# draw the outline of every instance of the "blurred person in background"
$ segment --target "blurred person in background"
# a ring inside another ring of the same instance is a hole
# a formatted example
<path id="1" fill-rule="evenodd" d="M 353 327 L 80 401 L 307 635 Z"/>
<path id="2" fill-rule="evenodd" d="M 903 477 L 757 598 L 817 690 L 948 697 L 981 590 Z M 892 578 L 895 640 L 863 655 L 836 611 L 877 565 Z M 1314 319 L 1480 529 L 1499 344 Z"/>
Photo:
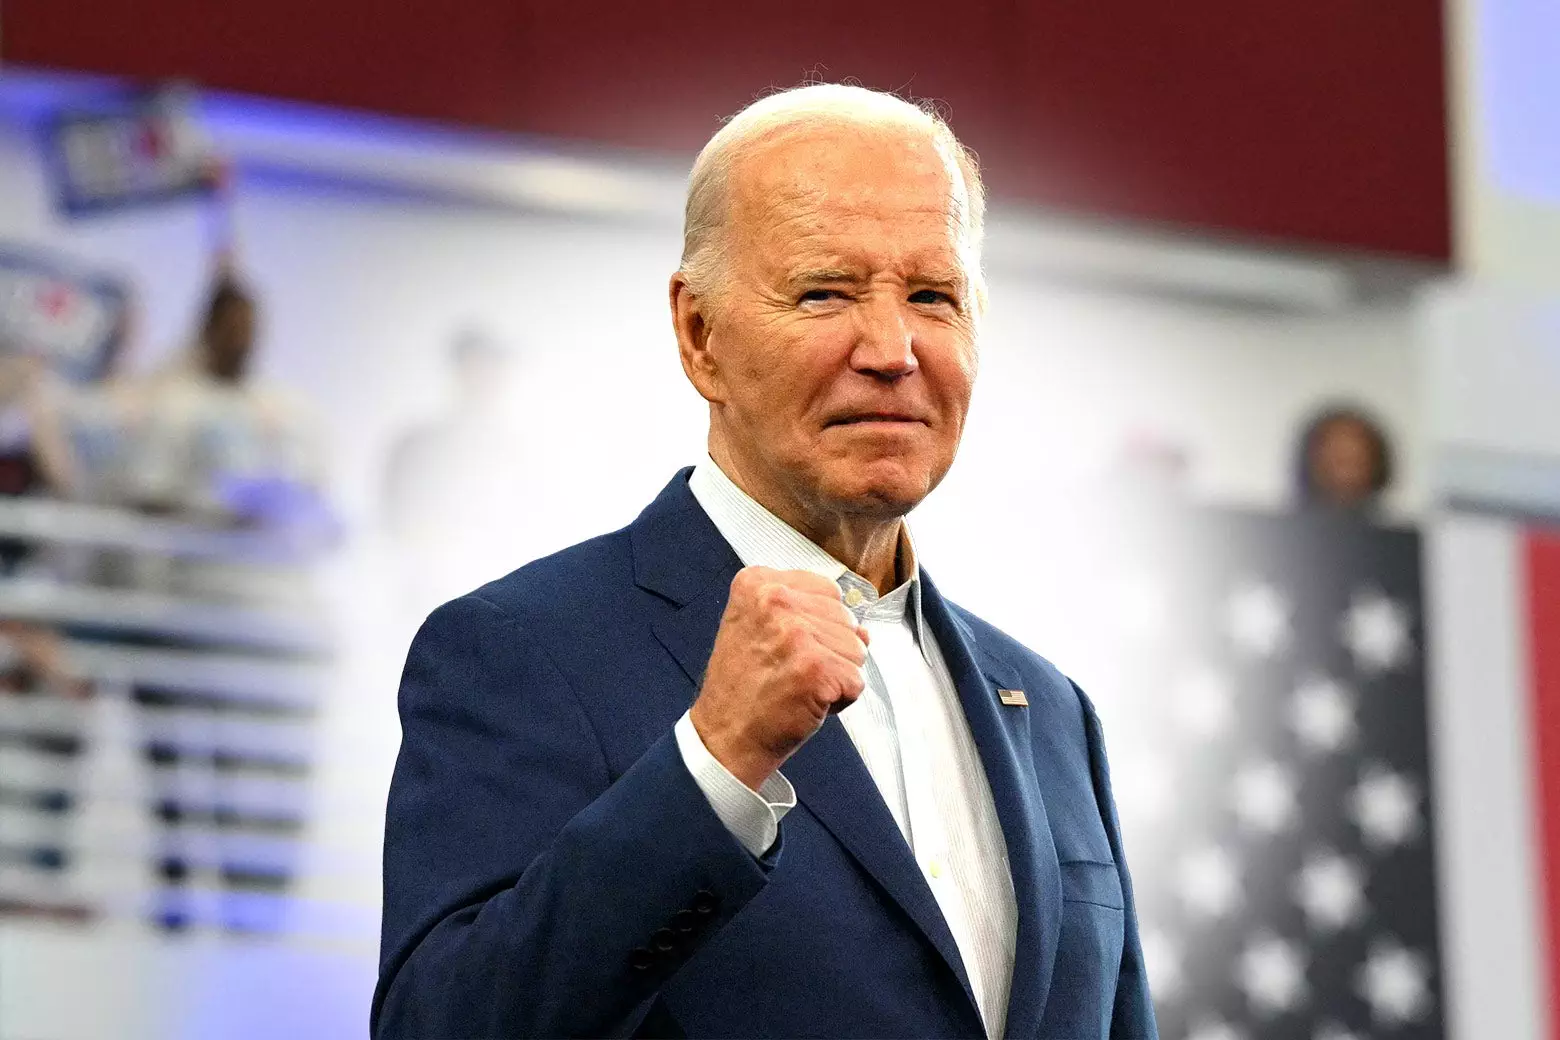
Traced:
<path id="1" fill-rule="evenodd" d="M 516 460 L 527 439 L 513 408 L 518 357 L 515 347 L 475 326 L 455 335 L 448 358 L 454 393 L 441 414 L 404 432 L 389 450 L 384 479 L 383 506 L 389 532 L 396 544 L 396 562 L 404 580 L 399 601 L 420 620 L 432 607 L 489 577 L 496 563 L 512 556 L 516 520 L 531 503 L 526 487 L 527 472 Z"/>
<path id="2" fill-rule="evenodd" d="M 399 694 L 404 735 L 387 808 L 381 974 L 372 1012 L 375 1036 L 981 1036 L 1154 1038 L 1156 1032 L 1098 718 L 1084 694 L 1045 660 L 943 597 L 922 569 L 903 517 L 943 480 L 960 442 L 974 380 L 985 289 L 979 265 L 984 203 L 974 160 L 939 118 L 895 96 L 823 84 L 772 95 L 734 116 L 700 153 L 689 184 L 683 262 L 669 289 L 683 370 L 709 406 L 708 458 L 679 473 L 629 527 L 528 565 L 436 610 L 413 641 Z M 1015 545 L 1011 579 L 1035 582 Z M 591 422 L 586 373 L 579 418 Z"/>
<path id="3" fill-rule="evenodd" d="M 135 584 L 219 598 L 284 602 L 309 598 L 305 570 L 310 554 L 336 538 L 336 524 L 323 495 L 323 445 L 313 415 L 288 392 L 256 377 L 253 371 L 259 327 L 259 304 L 228 263 L 219 260 L 203 311 L 198 337 L 191 350 L 148 379 L 139 394 L 141 411 L 132 424 L 125 489 L 128 503 L 143 512 L 210 526 L 254 532 L 295 560 L 297 569 L 274 566 L 276 560 L 179 560 L 146 556 L 136 560 Z"/>
<path id="4" fill-rule="evenodd" d="M 290 395 L 253 375 L 259 320 L 258 304 L 225 255 L 217 255 L 193 345 L 152 373 L 125 373 L 120 353 L 111 357 L 101 380 L 79 387 L 56 380 L 41 384 L 32 409 L 37 456 L 50 488 L 60 497 L 208 527 L 255 532 L 271 538 L 280 551 L 299 556 L 334 537 L 334 523 L 322 495 L 323 451 L 312 415 Z M 258 561 L 179 558 L 165 554 L 108 550 L 60 558 L 61 565 L 88 581 L 244 599 L 289 600 L 303 594 L 296 573 Z"/>
<path id="5" fill-rule="evenodd" d="M 128 300 L 120 317 L 118 333 L 111 339 L 96 378 L 85 382 L 72 382 L 51 371 L 33 383 L 29 406 L 32 456 L 43 479 L 43 490 L 51 496 L 70 501 L 108 505 L 120 504 L 126 496 L 121 485 L 128 474 L 130 437 L 133 424 L 144 408 L 137 396 L 143 381 L 126 375 L 124 368 L 133 346 L 135 323 L 134 300 Z"/>
<path id="6" fill-rule="evenodd" d="M 1348 404 L 1329 407 L 1313 415 L 1304 426 L 1297 449 L 1296 465 L 1298 498 L 1302 508 L 1365 516 L 1373 515 L 1392 481 L 1393 463 L 1390 444 L 1381 425 L 1363 409 Z"/>
<path id="7" fill-rule="evenodd" d="M 39 462 L 51 490 L 61 497 L 104 505 L 124 505 L 149 514 L 225 526 L 254 526 L 287 520 L 286 508 L 311 498 L 319 487 L 321 452 L 310 415 L 289 394 L 255 379 L 251 372 L 258 329 L 258 304 L 225 260 L 218 259 L 193 346 L 152 374 L 123 373 L 119 351 L 108 359 L 103 379 L 77 388 L 52 380 L 35 399 L 33 411 Z"/>
<path id="8" fill-rule="evenodd" d="M 255 298 L 230 269 L 222 265 L 217 271 L 204 308 L 199 334 L 191 351 L 147 382 L 143 411 L 134 424 L 128 491 L 133 503 L 144 511 L 225 525 L 253 526 L 284 523 L 317 492 L 321 475 L 321 450 L 310 415 L 290 395 L 252 376 L 260 314 Z"/>
<path id="9" fill-rule="evenodd" d="M 33 493 L 39 489 L 39 474 L 32 447 L 31 403 L 35 398 L 37 385 L 47 376 L 47 361 L 34 353 L 5 344 L 0 354 L 0 495 L 12 496 Z"/>
<path id="10" fill-rule="evenodd" d="M 75 410 L 79 402 L 94 396 L 99 383 L 78 387 L 57 370 L 48 351 L 33 343 L 6 343 L 0 355 L 0 496 L 44 495 L 65 498 L 80 498 L 80 472 L 63 417 L 67 409 Z M 61 632 L 50 625 L 14 618 L 0 619 L 0 687 L 27 693 L 57 693 L 80 698 L 90 692 L 90 685 L 72 667 Z M 40 551 L 34 538 L 0 538 L 0 559 L 8 576 L 37 572 L 56 573 L 62 555 L 57 551 Z M 133 314 L 127 302 L 105 342 L 102 370 L 112 371 L 130 339 Z M 114 419 L 115 440 L 122 440 L 123 423 Z"/>
<path id="11" fill-rule="evenodd" d="M 0 345 L 0 496 L 11 497 L 37 494 L 46 484 L 46 476 L 41 470 L 35 449 L 34 424 L 35 402 L 39 399 L 41 388 L 51 380 L 47 359 L 29 349 L 26 344 L 4 343 Z M 30 543 L 23 539 L 0 537 L 0 574 L 13 575 L 33 553 Z"/>

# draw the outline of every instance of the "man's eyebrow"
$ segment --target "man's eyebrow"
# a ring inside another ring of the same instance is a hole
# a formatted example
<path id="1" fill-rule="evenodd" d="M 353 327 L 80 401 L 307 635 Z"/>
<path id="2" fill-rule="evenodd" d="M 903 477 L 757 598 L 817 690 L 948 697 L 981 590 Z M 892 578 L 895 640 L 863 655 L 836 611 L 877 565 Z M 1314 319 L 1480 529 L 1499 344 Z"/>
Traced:
<path id="1" fill-rule="evenodd" d="M 845 267 L 832 266 L 800 269 L 792 272 L 788 275 L 787 282 L 794 284 L 812 284 L 832 282 L 845 282 L 856 281 L 860 274 Z"/>
<path id="2" fill-rule="evenodd" d="M 917 284 L 942 287 L 955 287 L 961 289 L 967 288 L 970 280 L 966 274 L 956 268 L 936 268 L 916 272 L 909 280 L 913 284 Z"/>

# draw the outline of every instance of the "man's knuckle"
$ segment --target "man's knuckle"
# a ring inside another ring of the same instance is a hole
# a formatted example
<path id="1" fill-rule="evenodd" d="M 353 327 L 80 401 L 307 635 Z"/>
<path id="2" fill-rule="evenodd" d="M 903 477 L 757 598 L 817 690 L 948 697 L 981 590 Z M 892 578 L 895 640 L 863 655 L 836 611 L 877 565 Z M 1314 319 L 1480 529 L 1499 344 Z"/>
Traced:
<path id="1" fill-rule="evenodd" d="M 808 573 L 806 577 L 807 581 L 805 587 L 809 592 L 830 597 L 837 597 L 839 593 L 839 588 L 834 582 L 821 576 Z"/>
<path id="2" fill-rule="evenodd" d="M 759 604 L 762 608 L 772 611 L 785 611 L 791 604 L 791 593 L 782 583 L 766 581 L 759 590 L 756 597 Z"/>
<path id="3" fill-rule="evenodd" d="M 805 682 L 815 685 L 822 683 L 827 677 L 828 668 L 825 661 L 820 656 L 808 654 L 800 657 L 797 666 L 797 675 Z"/>

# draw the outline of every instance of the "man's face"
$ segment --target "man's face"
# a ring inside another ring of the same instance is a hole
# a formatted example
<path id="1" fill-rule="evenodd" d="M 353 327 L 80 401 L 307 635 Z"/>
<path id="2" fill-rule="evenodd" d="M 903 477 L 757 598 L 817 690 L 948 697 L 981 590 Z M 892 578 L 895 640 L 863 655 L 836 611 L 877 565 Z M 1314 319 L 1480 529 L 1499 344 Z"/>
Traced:
<path id="1" fill-rule="evenodd" d="M 1374 491 L 1378 461 L 1376 445 L 1368 430 L 1357 420 L 1341 418 L 1327 425 L 1315 446 L 1312 462 L 1316 482 L 1329 501 L 1341 505 L 1356 505 L 1368 499 Z"/>
<path id="2" fill-rule="evenodd" d="M 717 429 L 744 485 L 761 497 L 777 495 L 811 515 L 903 516 L 942 480 L 952 462 L 962 434 L 977 366 L 975 263 L 958 172 L 925 136 L 898 129 L 864 130 L 858 128 L 799 131 L 748 152 L 732 172 L 726 281 L 706 324 L 710 374 L 694 381 L 714 405 Z"/>

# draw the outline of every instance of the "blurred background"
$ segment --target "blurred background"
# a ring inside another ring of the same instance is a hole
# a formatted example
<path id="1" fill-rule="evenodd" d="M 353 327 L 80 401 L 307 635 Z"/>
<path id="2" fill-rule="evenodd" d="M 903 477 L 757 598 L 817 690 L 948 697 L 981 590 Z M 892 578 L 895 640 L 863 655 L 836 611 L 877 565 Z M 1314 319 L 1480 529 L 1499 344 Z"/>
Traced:
<path id="1" fill-rule="evenodd" d="M 983 370 L 960 464 L 913 520 L 924 561 L 946 591 L 1055 661 L 1091 691 L 1104 715 L 1163 1035 L 1174 1040 L 1560 1037 L 1560 355 L 1560 8 L 1550 0 L 1313 0 L 1312 4 L 983 2 L 808 11 L 716 2 L 305 4 L 295 0 L 0 2 L 0 1038 L 362 1037 L 376 968 L 382 804 L 399 738 L 394 692 L 409 636 L 433 605 L 545 553 L 624 523 L 702 449 L 705 409 L 680 373 L 665 304 L 689 162 L 720 120 L 765 90 L 823 77 L 936 99 L 982 162 L 992 194 Z"/>

